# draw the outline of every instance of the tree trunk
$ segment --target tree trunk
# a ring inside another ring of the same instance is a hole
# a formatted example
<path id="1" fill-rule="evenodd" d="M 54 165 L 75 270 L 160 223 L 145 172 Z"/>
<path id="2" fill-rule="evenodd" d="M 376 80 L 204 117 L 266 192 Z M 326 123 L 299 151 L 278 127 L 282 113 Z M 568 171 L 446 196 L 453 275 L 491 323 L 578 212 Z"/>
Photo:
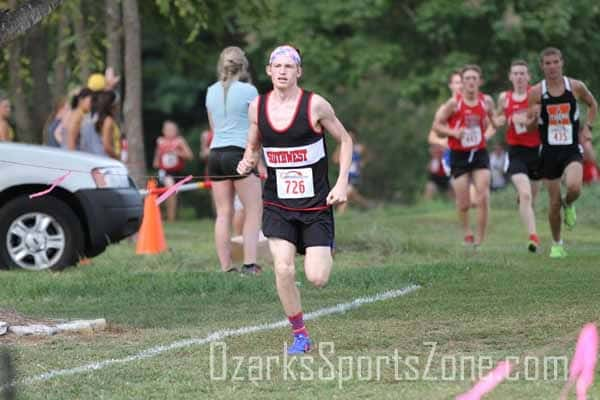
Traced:
<path id="1" fill-rule="evenodd" d="M 26 101 L 24 84 L 21 73 L 22 40 L 14 40 L 8 45 L 9 55 L 9 70 L 10 80 L 9 85 L 10 99 L 14 107 L 14 115 L 16 123 L 17 140 L 24 142 L 34 142 L 34 137 L 32 129 L 30 116 Z M 16 0 L 10 0 L 9 7 L 14 9 L 16 4 Z"/>
<path id="2" fill-rule="evenodd" d="M 40 24 L 33 28 L 28 35 L 28 55 L 31 62 L 31 71 L 33 84 L 31 93 L 32 97 L 31 106 L 32 114 L 32 132 L 35 142 L 42 143 L 44 139 L 44 127 L 52 108 L 52 96 L 48 80 L 48 72 L 50 69 L 48 51 L 48 43 L 49 33 L 47 28 Z"/>
<path id="3" fill-rule="evenodd" d="M 120 76 L 122 72 L 122 46 L 121 42 L 122 38 L 122 21 L 120 5 L 120 0 L 106 0 L 106 35 L 107 39 L 106 60 L 106 66 L 114 69 L 116 75 Z"/>
<path id="4" fill-rule="evenodd" d="M 124 106 L 125 130 L 128 141 L 128 162 L 129 170 L 133 178 L 139 186 L 144 186 L 144 177 L 146 169 L 143 132 L 142 117 L 142 71 L 141 48 L 141 30 L 138 4 L 138 0 L 128 0 L 123 2 L 123 21 L 125 41 L 125 60 L 124 64 L 125 86 Z"/>
<path id="5" fill-rule="evenodd" d="M 79 67 L 79 78 L 82 85 L 86 85 L 90 74 L 90 70 L 91 52 L 88 34 L 85 23 L 85 19 L 82 4 L 79 0 L 76 5 L 75 12 L 73 16 L 73 22 L 76 39 L 76 48 Z"/>
<path id="6" fill-rule="evenodd" d="M 4 47 L 8 43 L 12 41 L 38 23 L 60 5 L 64 0 L 29 0 L 16 7 L 16 2 L 10 2 L 9 6 L 12 11 L 4 13 L 0 13 L 0 47 Z"/>
<path id="7" fill-rule="evenodd" d="M 67 95 L 67 64 L 69 52 L 69 46 L 66 40 L 69 34 L 69 19 L 65 14 L 61 14 L 60 17 L 58 29 L 58 44 L 56 56 L 54 63 L 54 76 L 53 95 L 55 101 L 60 98 Z"/>

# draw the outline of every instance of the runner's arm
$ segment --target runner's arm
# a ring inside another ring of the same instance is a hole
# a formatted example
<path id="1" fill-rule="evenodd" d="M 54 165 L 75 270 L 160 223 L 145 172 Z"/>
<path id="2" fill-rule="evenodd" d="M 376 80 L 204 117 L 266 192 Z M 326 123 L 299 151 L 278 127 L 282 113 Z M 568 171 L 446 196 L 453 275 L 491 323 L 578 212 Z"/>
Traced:
<path id="1" fill-rule="evenodd" d="M 331 105 L 319 95 L 313 95 L 313 100 L 311 105 L 314 109 L 318 124 L 333 136 L 339 144 L 340 149 L 339 162 L 340 167 L 337 180 L 327 197 L 327 204 L 333 205 L 345 202 L 347 199 L 348 177 L 352 160 L 352 156 L 353 142 L 352 138 L 337 117 Z"/>
<path id="2" fill-rule="evenodd" d="M 453 137 L 460 138 L 462 135 L 462 130 L 453 129 L 448 126 L 448 121 L 451 115 L 455 112 L 457 105 L 455 99 L 450 99 L 439 108 L 435 116 L 433 125 L 433 129 L 439 136 L 443 138 L 451 136 Z"/>
<path id="3" fill-rule="evenodd" d="M 180 146 L 178 146 L 178 148 L 177 155 L 185 160 L 192 160 L 193 158 L 193 153 L 184 137 L 180 135 Z"/>
<path id="4" fill-rule="evenodd" d="M 531 88 L 528 97 L 527 123 L 527 131 L 534 131 L 537 127 L 538 121 L 540 113 L 541 99 L 540 85 L 538 84 Z"/>
<path id="5" fill-rule="evenodd" d="M 493 123 L 491 123 L 491 119 L 488 115 L 485 122 L 486 129 L 484 133 L 486 140 L 490 139 L 496 134 L 497 130 Z"/>
<path id="6" fill-rule="evenodd" d="M 492 97 L 488 95 L 484 95 L 484 101 L 486 109 L 486 111 L 489 121 L 488 121 L 494 128 L 495 129 L 499 127 L 500 126 L 496 124 L 495 114 L 495 110 L 496 106 Z M 491 134 L 495 133 L 495 131 Z"/>
<path id="7" fill-rule="evenodd" d="M 497 128 L 502 126 L 506 124 L 507 122 L 506 116 L 504 114 L 504 110 L 506 106 L 506 92 L 501 92 L 498 98 L 498 101 L 496 106 L 494 115 L 495 125 Z"/>
<path id="8" fill-rule="evenodd" d="M 428 143 L 431 145 L 439 145 L 444 147 L 448 147 L 447 140 L 447 138 L 443 138 L 438 135 L 437 131 L 432 128 L 434 127 L 432 127 L 429 132 L 428 137 Z"/>
<path id="9" fill-rule="evenodd" d="M 598 105 L 596 100 L 584 83 L 580 81 L 574 80 L 573 83 L 574 92 L 577 98 L 582 100 L 588 107 L 586 123 L 582 130 L 582 135 L 585 140 L 591 140 L 592 136 L 591 129 L 597 115 L 598 109 Z"/>

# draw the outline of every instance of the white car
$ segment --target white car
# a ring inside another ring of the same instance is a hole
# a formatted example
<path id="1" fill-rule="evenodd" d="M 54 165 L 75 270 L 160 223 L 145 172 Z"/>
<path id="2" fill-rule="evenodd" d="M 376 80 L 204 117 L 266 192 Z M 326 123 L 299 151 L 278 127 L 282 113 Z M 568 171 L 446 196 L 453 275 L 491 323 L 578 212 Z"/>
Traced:
<path id="1" fill-rule="evenodd" d="M 136 232 L 141 222 L 142 212 L 142 198 L 132 179 L 128 175 L 126 167 L 118 161 L 81 152 L 68 151 L 49 147 L 2 142 L 0 146 L 0 268 L 18 267 L 30 270 L 60 269 L 76 263 L 81 257 L 93 257 L 103 252 L 108 244 L 116 242 Z M 52 183 L 70 171 L 69 175 L 48 194 L 35 198 L 29 198 L 31 194 L 49 189 Z"/>

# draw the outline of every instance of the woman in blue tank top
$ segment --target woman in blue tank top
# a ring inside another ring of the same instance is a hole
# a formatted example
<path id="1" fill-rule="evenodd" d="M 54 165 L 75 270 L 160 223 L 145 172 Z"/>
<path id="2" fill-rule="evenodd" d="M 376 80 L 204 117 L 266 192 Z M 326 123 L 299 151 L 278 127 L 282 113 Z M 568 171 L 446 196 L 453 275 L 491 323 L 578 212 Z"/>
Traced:
<path id="1" fill-rule="evenodd" d="M 260 267 L 256 265 L 257 248 L 262 211 L 261 188 L 260 180 L 254 173 L 247 176 L 239 175 L 236 170 L 237 165 L 242 158 L 246 146 L 249 126 L 248 109 L 249 104 L 258 94 L 257 89 L 249 82 L 248 62 L 243 51 L 237 47 L 227 47 L 221 53 L 217 67 L 219 80 L 209 87 L 206 96 L 206 105 L 210 127 L 214 134 L 208 158 L 208 174 L 212 182 L 212 193 L 217 216 L 215 223 L 215 243 L 222 271 L 237 271 L 231 264 L 231 250 L 230 241 L 232 220 L 234 211 L 234 196 L 237 191 L 244 208 L 245 213 L 243 229 L 244 265 L 241 272 L 253 274 L 260 273 Z"/>

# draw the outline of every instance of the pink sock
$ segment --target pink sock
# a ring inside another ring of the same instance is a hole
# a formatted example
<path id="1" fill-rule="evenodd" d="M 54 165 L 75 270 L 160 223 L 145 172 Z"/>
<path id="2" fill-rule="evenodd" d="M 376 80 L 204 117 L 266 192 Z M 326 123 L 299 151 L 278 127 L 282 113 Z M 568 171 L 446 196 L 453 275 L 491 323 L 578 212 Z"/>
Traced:
<path id="1" fill-rule="evenodd" d="M 296 315 L 292 316 L 289 316 L 288 319 L 290 322 L 293 334 L 302 334 L 308 337 L 308 332 L 304 324 L 303 317 L 303 313 L 301 312 Z"/>

